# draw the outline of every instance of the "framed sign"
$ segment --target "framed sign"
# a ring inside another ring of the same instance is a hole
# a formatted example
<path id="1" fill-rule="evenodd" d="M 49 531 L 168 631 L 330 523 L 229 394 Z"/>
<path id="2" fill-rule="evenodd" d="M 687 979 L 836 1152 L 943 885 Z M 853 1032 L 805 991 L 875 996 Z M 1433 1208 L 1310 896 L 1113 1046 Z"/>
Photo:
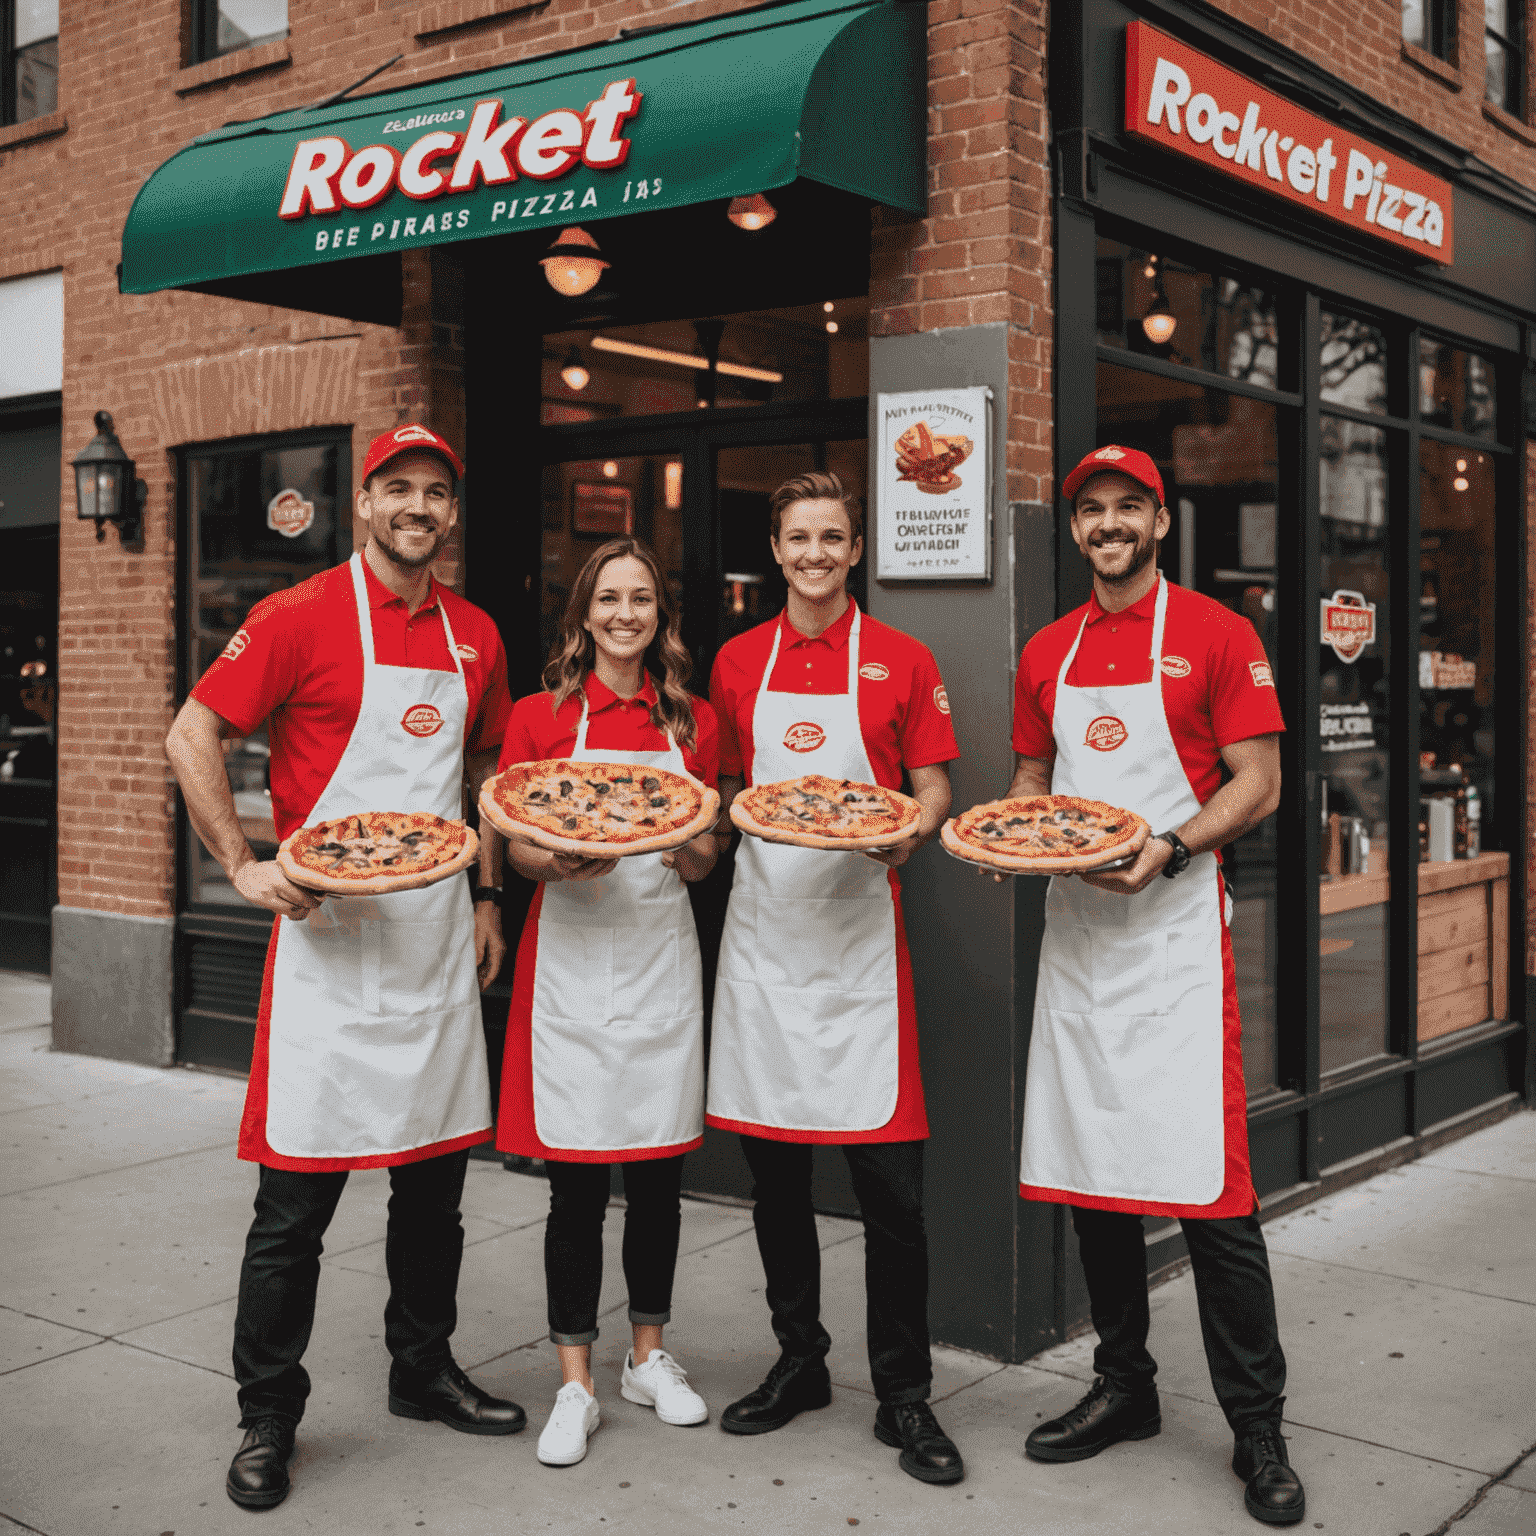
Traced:
<path id="1" fill-rule="evenodd" d="M 876 579 L 883 580 L 991 580 L 990 457 L 990 388 L 980 387 L 878 395 Z"/>
<path id="2" fill-rule="evenodd" d="M 572 486 L 572 526 L 574 534 L 599 537 L 610 537 L 633 533 L 633 497 L 630 487 L 609 483 L 575 482 Z"/>

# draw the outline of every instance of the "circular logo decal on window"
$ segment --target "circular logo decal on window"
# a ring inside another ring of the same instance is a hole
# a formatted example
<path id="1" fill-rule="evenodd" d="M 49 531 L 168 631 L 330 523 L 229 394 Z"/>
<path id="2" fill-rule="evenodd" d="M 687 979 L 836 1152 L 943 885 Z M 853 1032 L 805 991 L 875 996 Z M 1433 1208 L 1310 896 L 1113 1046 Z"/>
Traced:
<path id="1" fill-rule="evenodd" d="M 298 490 L 284 489 L 272 498 L 267 507 L 267 527 L 287 538 L 298 538 L 314 524 L 315 512 L 313 502 L 305 499 Z"/>
<path id="2" fill-rule="evenodd" d="M 233 660 L 239 657 L 249 643 L 250 638 L 247 631 L 241 627 L 232 637 L 221 654 L 223 659 Z"/>
<path id="3" fill-rule="evenodd" d="M 1088 727 L 1085 740 L 1086 745 L 1098 751 L 1106 752 L 1115 750 L 1126 741 L 1128 734 L 1127 729 L 1121 720 L 1112 716 L 1101 716 L 1093 720 Z"/>
<path id="4" fill-rule="evenodd" d="M 1172 678 L 1181 679 L 1189 676 L 1192 670 L 1191 662 L 1182 657 L 1170 654 L 1162 656 L 1160 665 L 1164 674 Z"/>
<path id="5" fill-rule="evenodd" d="M 799 753 L 813 752 L 826 741 L 826 734 L 823 728 L 814 722 L 804 721 L 791 725 L 786 733 L 783 744 L 787 749 Z"/>
<path id="6" fill-rule="evenodd" d="M 457 643 L 456 650 L 458 655 L 463 661 L 472 662 L 479 659 L 479 651 L 474 647 L 465 643 Z"/>
<path id="7" fill-rule="evenodd" d="M 935 687 L 933 696 L 936 707 L 943 713 L 947 715 L 951 713 L 950 706 L 947 695 L 947 691 L 943 686 Z"/>
<path id="8" fill-rule="evenodd" d="M 873 681 L 883 681 L 888 679 L 890 675 L 889 669 L 885 665 L 878 663 L 864 663 L 858 669 L 861 678 Z"/>
<path id="9" fill-rule="evenodd" d="M 403 728 L 414 736 L 423 738 L 432 736 L 442 728 L 445 721 L 436 707 L 428 704 L 420 704 L 408 710 L 400 722 Z"/>

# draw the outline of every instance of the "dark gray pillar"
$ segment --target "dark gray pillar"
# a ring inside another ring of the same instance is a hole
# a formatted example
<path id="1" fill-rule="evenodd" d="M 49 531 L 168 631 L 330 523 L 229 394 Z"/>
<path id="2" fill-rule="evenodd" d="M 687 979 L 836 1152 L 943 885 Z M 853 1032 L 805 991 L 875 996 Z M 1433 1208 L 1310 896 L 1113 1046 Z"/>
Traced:
<path id="1" fill-rule="evenodd" d="M 174 920 L 57 906 L 53 910 L 52 1039 L 53 1049 L 159 1066 L 171 1066 L 175 1056 L 175 1030 L 172 1004 Z"/>

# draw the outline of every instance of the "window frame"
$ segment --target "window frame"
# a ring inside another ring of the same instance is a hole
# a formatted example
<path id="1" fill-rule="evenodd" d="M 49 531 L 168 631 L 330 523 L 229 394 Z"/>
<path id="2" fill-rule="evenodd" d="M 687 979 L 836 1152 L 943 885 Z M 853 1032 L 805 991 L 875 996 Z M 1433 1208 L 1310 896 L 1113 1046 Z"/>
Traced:
<path id="1" fill-rule="evenodd" d="M 15 43 L 18 8 L 16 0 L 0 0 L 0 127 L 13 126 L 20 122 L 33 121 L 49 113 L 36 113 L 28 118 L 18 118 L 19 102 L 16 75 L 17 60 L 21 51 Z M 51 36 L 56 44 L 59 34 L 57 29 Z M 36 39 L 35 43 L 47 42 L 48 37 Z M 49 111 L 57 111 L 57 95 L 54 107 Z"/>
<path id="2" fill-rule="evenodd" d="M 285 18 L 285 26 L 281 34 L 275 34 L 229 50 L 219 50 L 218 43 L 219 0 L 188 0 L 188 66 L 204 63 L 223 57 L 230 56 L 254 46 L 261 46 L 289 33 L 291 17 Z M 1 4 L 11 0 L 0 0 Z"/>
<path id="3" fill-rule="evenodd" d="M 1455 67 L 1457 32 L 1457 7 L 1453 0 L 1422 0 L 1422 13 L 1424 20 L 1424 34 L 1422 39 L 1411 38 L 1400 32 L 1403 42 L 1421 49 L 1438 59 Z"/>
<path id="4" fill-rule="evenodd" d="M 1527 93 L 1525 75 L 1524 41 L 1526 26 L 1524 0 L 1506 0 L 1509 23 L 1507 33 L 1501 33 L 1488 25 L 1486 7 L 1483 20 L 1484 54 L 1483 96 L 1497 108 L 1517 118 L 1524 118 Z M 1497 44 L 1506 61 L 1506 84 L 1512 98 L 1496 103 L 1488 90 L 1487 61 L 1488 43 L 1490 39 Z"/>

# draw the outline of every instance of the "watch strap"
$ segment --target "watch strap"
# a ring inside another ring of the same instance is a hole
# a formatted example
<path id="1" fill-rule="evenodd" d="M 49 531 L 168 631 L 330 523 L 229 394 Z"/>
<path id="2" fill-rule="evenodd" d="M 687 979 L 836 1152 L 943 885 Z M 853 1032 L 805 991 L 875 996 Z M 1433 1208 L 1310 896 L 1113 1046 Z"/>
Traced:
<path id="1" fill-rule="evenodd" d="M 1162 872 L 1165 878 L 1173 878 L 1184 871 L 1191 862 L 1192 854 L 1175 832 L 1166 831 L 1154 835 L 1168 843 L 1172 850 L 1172 856 Z"/>
<path id="2" fill-rule="evenodd" d="M 477 904 L 483 901 L 490 901 L 500 909 L 503 902 L 503 888 L 496 886 L 475 886 L 472 891 L 472 902 Z"/>

